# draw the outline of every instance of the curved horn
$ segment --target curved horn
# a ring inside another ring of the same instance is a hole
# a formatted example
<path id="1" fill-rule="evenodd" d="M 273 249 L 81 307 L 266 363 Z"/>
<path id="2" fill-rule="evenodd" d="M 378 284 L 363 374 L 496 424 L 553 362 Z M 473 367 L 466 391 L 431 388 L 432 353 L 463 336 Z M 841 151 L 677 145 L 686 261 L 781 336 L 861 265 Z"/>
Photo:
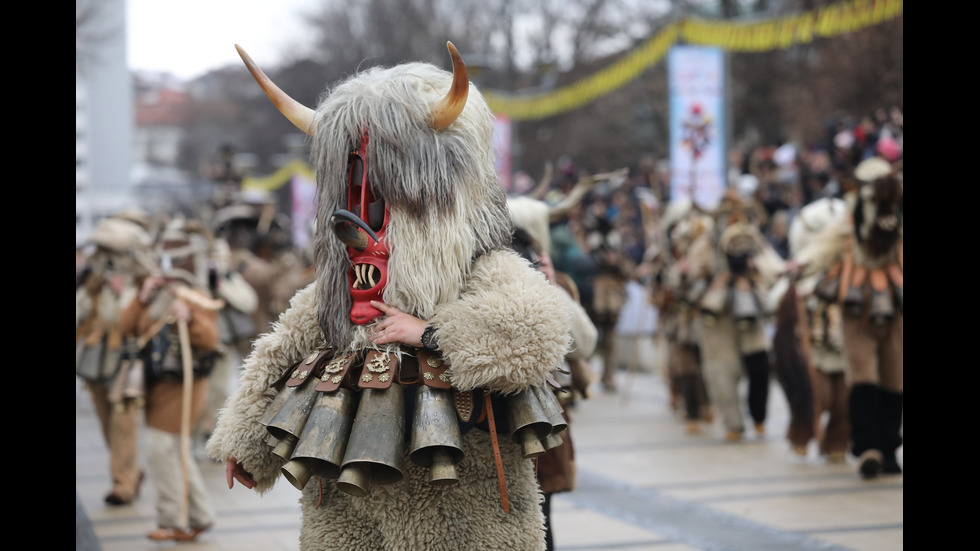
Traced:
<path id="1" fill-rule="evenodd" d="M 336 209 L 330 218 L 330 224 L 337 237 L 346 245 L 351 247 L 359 251 L 364 251 L 369 244 L 368 238 L 373 239 L 375 243 L 379 242 L 379 238 L 375 233 L 360 217 L 349 211 L 342 209 Z"/>
<path id="2" fill-rule="evenodd" d="M 530 194 L 531 197 L 539 200 L 543 200 L 549 189 L 553 175 L 553 164 L 549 161 L 545 163 L 545 168 L 543 176 L 535 189 Z"/>
<path id="3" fill-rule="evenodd" d="M 300 130 L 309 135 L 313 136 L 313 125 L 315 118 L 315 111 L 305 106 L 293 99 L 276 86 L 254 62 L 251 58 L 237 43 L 235 47 L 251 74 L 269 98 L 281 113 Z"/>
<path id="4" fill-rule="evenodd" d="M 462 111 L 467 99 L 469 88 L 469 82 L 467 70 L 462 58 L 452 42 L 446 42 L 453 62 L 453 82 L 449 91 L 442 99 L 432 105 L 430 110 L 431 118 L 430 125 L 437 131 L 443 130 L 455 121 Z"/>

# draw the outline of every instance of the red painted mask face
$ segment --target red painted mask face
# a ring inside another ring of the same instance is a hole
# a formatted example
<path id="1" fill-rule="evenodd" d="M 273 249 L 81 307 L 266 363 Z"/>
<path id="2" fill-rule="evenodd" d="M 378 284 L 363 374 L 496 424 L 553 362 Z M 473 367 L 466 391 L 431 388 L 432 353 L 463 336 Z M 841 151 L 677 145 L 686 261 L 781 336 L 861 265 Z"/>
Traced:
<path id="1" fill-rule="evenodd" d="M 348 185 L 348 210 L 339 209 L 331 216 L 331 224 L 335 233 L 346 245 L 351 264 L 348 276 L 353 305 L 349 317 L 355 324 L 364 325 L 375 319 L 383 313 L 371 306 L 370 301 L 374 300 L 381 301 L 383 291 L 387 281 L 387 265 L 389 254 L 385 237 L 390 214 L 383 200 L 374 196 L 368 176 L 366 151 L 368 138 L 365 132 L 359 149 L 350 153 L 348 161 L 349 178 Z"/>

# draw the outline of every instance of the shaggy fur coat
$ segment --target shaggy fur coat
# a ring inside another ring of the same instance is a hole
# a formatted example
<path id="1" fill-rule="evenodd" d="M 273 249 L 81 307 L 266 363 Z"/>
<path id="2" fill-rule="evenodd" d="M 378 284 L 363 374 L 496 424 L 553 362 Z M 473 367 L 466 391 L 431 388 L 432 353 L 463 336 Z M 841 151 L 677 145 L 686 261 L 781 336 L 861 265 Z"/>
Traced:
<path id="1" fill-rule="evenodd" d="M 277 394 L 273 382 L 323 344 L 340 351 L 372 347 L 367 326 L 354 325 L 350 318 L 349 259 L 346 247 L 329 231 L 332 212 L 347 208 L 347 153 L 357 149 L 366 129 L 369 137 L 365 163 L 373 194 L 383 199 L 391 215 L 386 237 L 390 255 L 383 301 L 434 325 L 453 388 L 461 390 L 486 389 L 504 397 L 544 383 L 569 350 L 568 318 L 558 292 L 537 269 L 508 248 L 513 228 L 502 187 L 496 177 L 492 143 L 493 117 L 485 101 L 471 84 L 464 110 L 449 127 L 436 131 L 429 125 L 429 107 L 449 90 L 453 74 L 428 64 L 412 63 L 389 68 L 372 68 L 329 90 L 317 108 L 312 147 L 318 186 L 316 281 L 297 293 L 269 333 L 259 337 L 244 364 L 239 386 L 219 414 L 217 427 L 206 448 L 209 456 L 222 462 L 233 456 L 254 477 L 258 493 L 266 493 L 280 480 L 283 461 L 271 452 L 269 433 L 260 420 Z M 540 493 L 530 459 L 523 459 L 521 449 L 508 434 L 498 434 L 510 511 L 503 510 L 490 433 L 475 427 L 463 434 L 463 458 L 457 466 L 458 484 L 437 487 L 428 483 L 428 471 L 405 459 L 405 479 L 389 485 L 374 485 L 366 497 L 354 497 L 337 489 L 335 481 L 314 477 L 305 487 L 299 500 L 303 515 L 299 547 L 304 551 L 348 550 L 441 551 L 475 549 L 543 550 L 545 545 Z"/>

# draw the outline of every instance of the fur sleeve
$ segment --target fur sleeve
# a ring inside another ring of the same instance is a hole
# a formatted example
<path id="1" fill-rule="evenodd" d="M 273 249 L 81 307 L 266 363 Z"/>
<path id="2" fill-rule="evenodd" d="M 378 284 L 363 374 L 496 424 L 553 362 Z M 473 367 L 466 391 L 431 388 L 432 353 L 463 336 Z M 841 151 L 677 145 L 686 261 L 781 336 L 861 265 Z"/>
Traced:
<path id="1" fill-rule="evenodd" d="M 467 285 L 458 300 L 438 306 L 430 322 L 436 327 L 442 354 L 449 364 L 453 385 L 462 390 L 484 388 L 513 395 L 530 386 L 543 383 L 548 375 L 560 366 L 570 346 L 568 312 L 559 295 L 559 290 L 548 282 L 542 273 L 534 269 L 522 258 L 510 251 L 497 251 L 484 256 L 477 261 Z"/>
<path id="2" fill-rule="evenodd" d="M 253 476 L 257 482 L 256 491 L 263 493 L 271 489 L 279 476 L 283 461 L 272 454 L 272 448 L 267 443 L 269 432 L 259 421 L 277 393 L 271 386 L 284 372 L 311 352 L 321 340 L 317 322 L 314 285 L 309 285 L 294 296 L 289 307 L 273 325 L 272 332 L 260 336 L 254 343 L 252 352 L 245 360 L 238 387 L 218 413 L 216 429 L 206 445 L 206 453 L 212 459 L 223 462 L 233 456 Z"/>
<path id="3" fill-rule="evenodd" d="M 574 359 L 588 360 L 594 354 L 598 339 L 598 331 L 582 305 L 565 291 L 559 287 L 559 295 L 570 315 L 570 333 L 572 340 L 572 346 L 569 352 L 569 356 Z"/>

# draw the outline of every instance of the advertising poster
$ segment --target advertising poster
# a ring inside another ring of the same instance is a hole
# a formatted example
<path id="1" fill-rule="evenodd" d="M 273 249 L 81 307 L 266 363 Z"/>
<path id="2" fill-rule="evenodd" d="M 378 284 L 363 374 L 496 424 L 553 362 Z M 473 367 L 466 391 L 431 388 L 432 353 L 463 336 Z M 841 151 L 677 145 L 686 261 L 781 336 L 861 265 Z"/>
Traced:
<path id="1" fill-rule="evenodd" d="M 696 204 L 708 209 L 716 207 L 725 189 L 726 154 L 725 134 L 725 64 L 724 53 L 720 48 L 685 46 L 675 46 L 669 51 L 668 68 L 670 106 L 670 139 L 671 199 L 692 198 Z"/>

